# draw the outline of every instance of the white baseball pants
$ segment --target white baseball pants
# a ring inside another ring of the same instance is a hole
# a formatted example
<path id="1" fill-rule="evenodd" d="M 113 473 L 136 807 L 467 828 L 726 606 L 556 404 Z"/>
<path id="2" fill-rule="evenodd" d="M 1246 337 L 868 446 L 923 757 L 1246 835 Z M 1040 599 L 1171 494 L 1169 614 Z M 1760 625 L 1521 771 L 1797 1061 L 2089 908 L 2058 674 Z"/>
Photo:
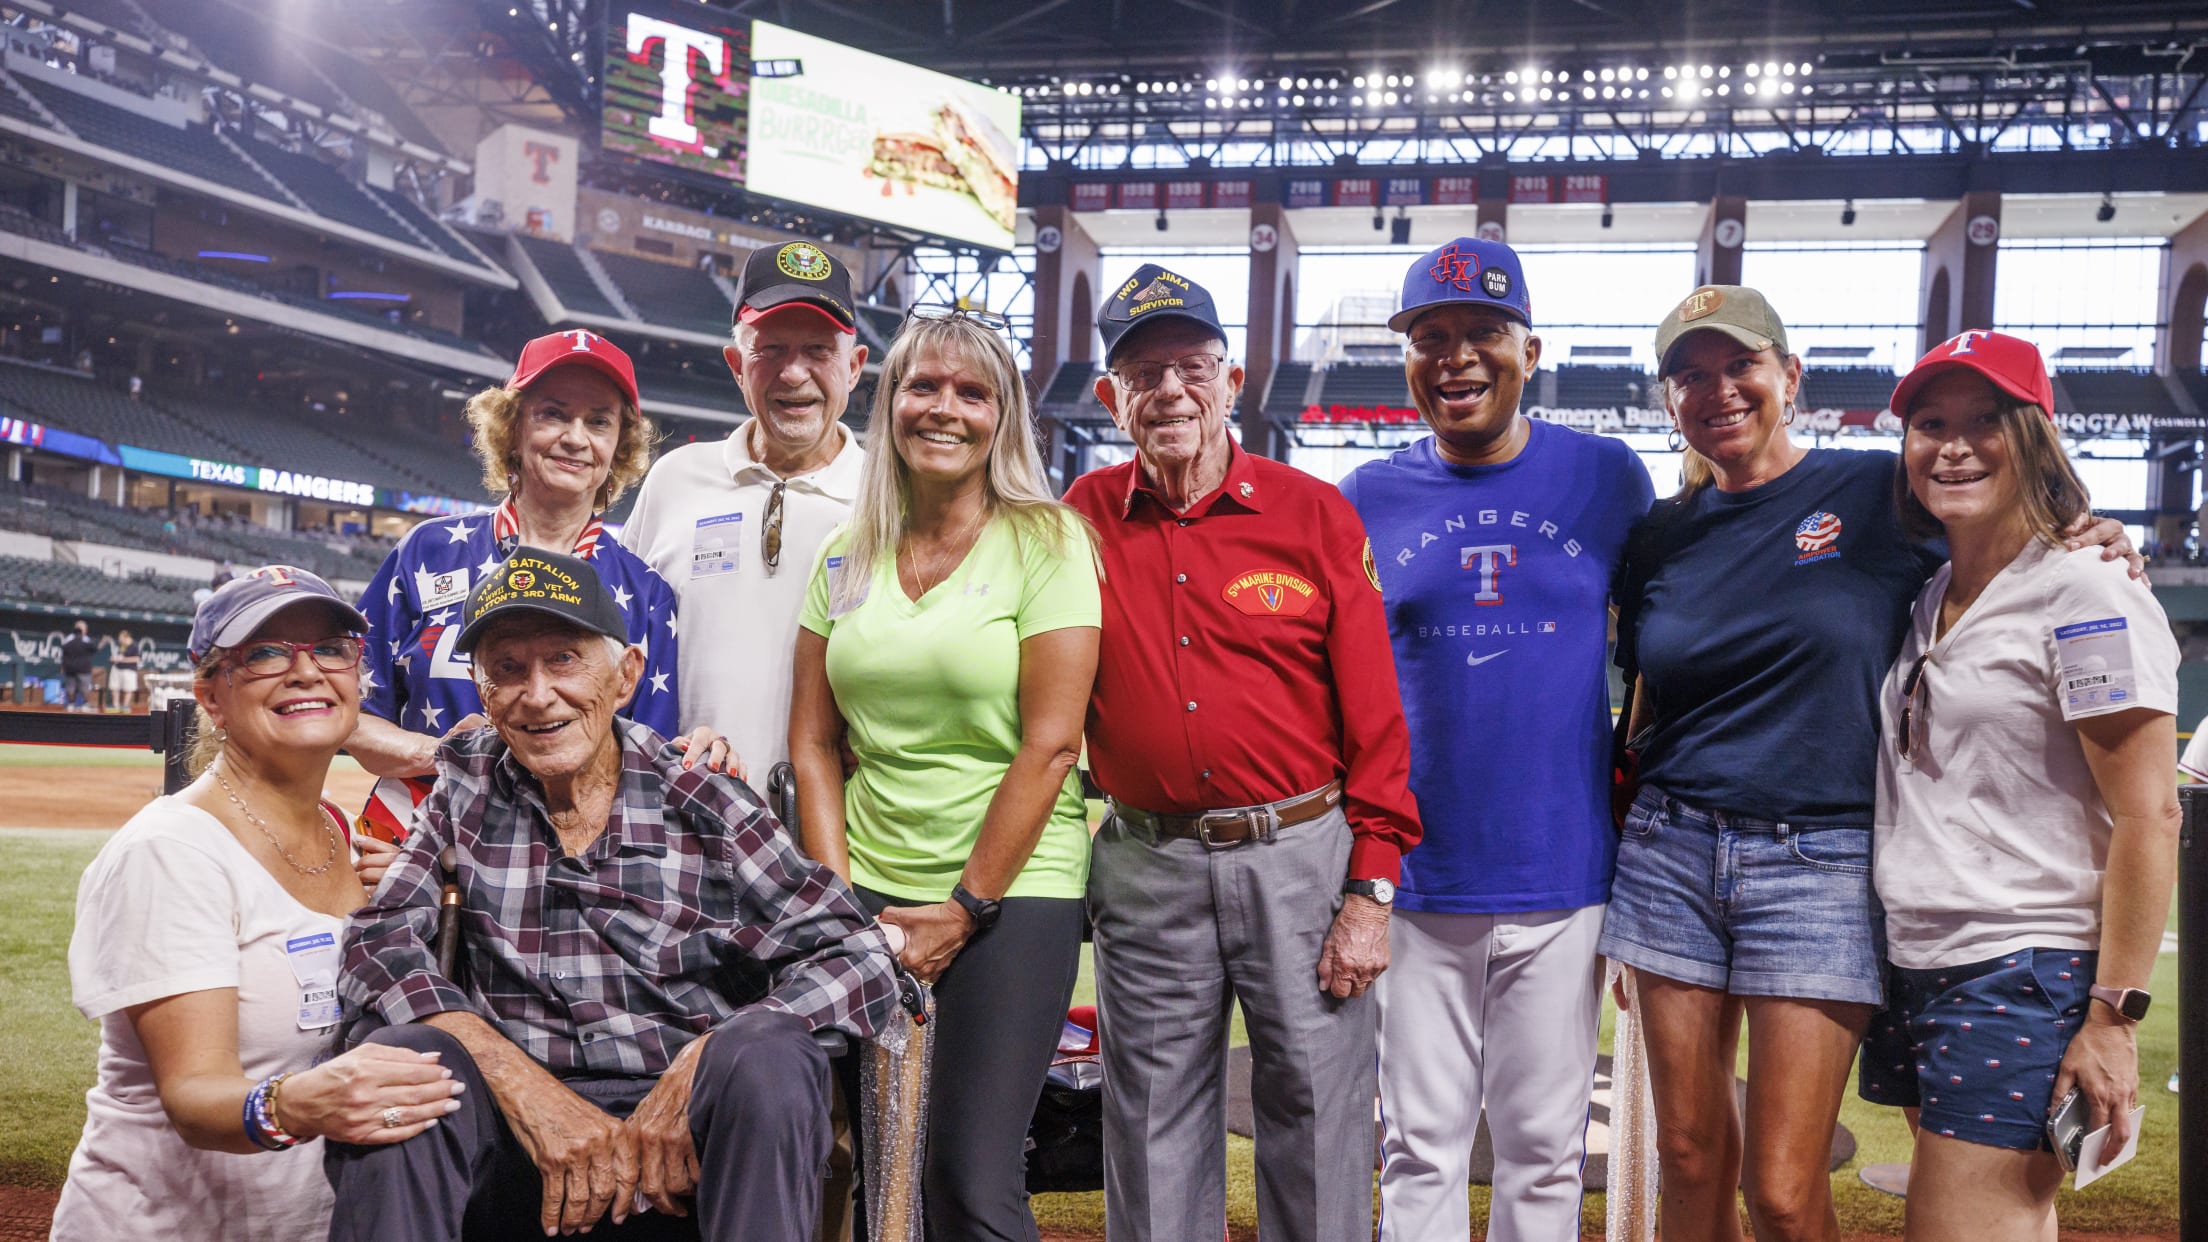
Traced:
<path id="1" fill-rule="evenodd" d="M 1379 981 L 1379 1076 L 1384 1138 L 1380 1193 L 1382 1242 L 1461 1242 L 1470 1232 L 1468 1193 L 1471 1151 L 1484 1102 L 1495 1156 L 1488 1242 L 1575 1242 L 1579 1238 L 1583 1157 L 1597 1050 L 1602 970 L 1596 950 L 1606 908 L 1599 905 L 1574 910 L 1487 915 L 1396 912 L 1391 923 L 1391 963 Z"/>

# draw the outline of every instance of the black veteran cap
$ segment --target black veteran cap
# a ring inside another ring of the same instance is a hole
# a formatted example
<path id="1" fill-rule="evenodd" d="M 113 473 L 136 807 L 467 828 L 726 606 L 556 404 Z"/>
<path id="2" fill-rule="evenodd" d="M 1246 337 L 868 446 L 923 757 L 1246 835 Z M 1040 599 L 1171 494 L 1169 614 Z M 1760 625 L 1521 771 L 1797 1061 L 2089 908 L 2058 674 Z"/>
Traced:
<path id="1" fill-rule="evenodd" d="M 1106 347 L 1106 365 L 1110 366 L 1118 345 L 1133 328 L 1174 318 L 1188 320 L 1206 327 L 1223 342 L 1227 340 L 1208 291 L 1192 280 L 1155 264 L 1145 264 L 1115 290 L 1099 312 L 1099 329 Z"/>
<path id="2" fill-rule="evenodd" d="M 497 619 L 528 611 L 554 616 L 586 630 L 626 642 L 627 620 L 587 560 L 524 546 L 477 586 L 465 604 L 465 625 L 454 647 L 462 654 L 470 654 L 488 626 Z"/>
<path id="3" fill-rule="evenodd" d="M 844 333 L 856 333 L 848 270 L 825 249 L 810 242 L 794 241 L 778 245 L 764 245 L 752 251 L 741 272 L 735 322 L 750 323 L 773 311 L 789 305 L 810 306 L 828 317 Z"/>

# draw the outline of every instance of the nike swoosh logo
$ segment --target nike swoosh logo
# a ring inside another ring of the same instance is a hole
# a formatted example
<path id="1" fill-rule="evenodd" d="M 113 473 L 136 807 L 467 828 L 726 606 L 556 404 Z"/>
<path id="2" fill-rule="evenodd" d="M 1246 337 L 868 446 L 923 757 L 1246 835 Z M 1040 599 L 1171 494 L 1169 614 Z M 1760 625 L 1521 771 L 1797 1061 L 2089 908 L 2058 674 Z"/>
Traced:
<path id="1" fill-rule="evenodd" d="M 1473 653 L 1468 653 L 1467 662 L 1468 666 L 1477 666 L 1506 654 L 1509 649 L 1505 649 L 1483 656 Z"/>

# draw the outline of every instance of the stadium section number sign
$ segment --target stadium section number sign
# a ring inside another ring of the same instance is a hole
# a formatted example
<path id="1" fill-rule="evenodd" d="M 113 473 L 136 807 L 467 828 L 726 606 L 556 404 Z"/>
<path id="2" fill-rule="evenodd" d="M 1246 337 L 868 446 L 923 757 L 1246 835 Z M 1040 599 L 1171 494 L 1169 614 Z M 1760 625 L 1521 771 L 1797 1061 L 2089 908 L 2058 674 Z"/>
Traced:
<path id="1" fill-rule="evenodd" d="M 800 62 L 802 73 L 750 81 L 746 186 L 755 193 L 875 220 L 894 227 L 1007 251 L 1014 245 L 1020 102 L 1004 92 L 864 52 L 761 21 L 753 23 L 750 53 L 756 59 Z"/>
<path id="2" fill-rule="evenodd" d="M 604 149 L 743 183 L 746 171 L 747 101 L 751 88 L 752 41 L 747 23 L 729 21 L 727 13 L 683 0 L 630 0 L 613 6 L 606 30 L 602 143 Z"/>

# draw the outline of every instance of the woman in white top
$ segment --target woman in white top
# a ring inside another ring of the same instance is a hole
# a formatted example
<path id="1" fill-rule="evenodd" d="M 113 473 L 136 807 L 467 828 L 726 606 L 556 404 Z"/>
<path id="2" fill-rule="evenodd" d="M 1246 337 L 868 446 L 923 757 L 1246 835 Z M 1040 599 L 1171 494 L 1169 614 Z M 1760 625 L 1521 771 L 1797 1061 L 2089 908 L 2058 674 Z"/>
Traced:
<path id="1" fill-rule="evenodd" d="M 326 1135 L 354 1143 L 396 1142 L 414 1136 L 457 1107 L 460 1088 L 430 1055 L 373 1045 L 331 1058 L 339 1016 L 334 988 L 343 920 L 367 897 L 350 864 L 341 822 L 320 799 L 329 763 L 358 720 L 362 616 L 318 578 L 302 570 L 270 565 L 229 582 L 198 609 L 190 642 L 202 741 L 213 756 L 192 786 L 145 806 L 109 841 L 82 876 L 69 955 L 74 1002 L 102 1026 L 97 1079 L 52 1227 L 55 1239 L 298 1239 L 324 1236 L 332 1209 L 318 1139 Z"/>
<path id="2" fill-rule="evenodd" d="M 1933 349 L 1900 384 L 1890 404 L 1907 425 L 1897 489 L 1904 525 L 1920 536 L 1944 534 L 1951 558 L 1918 596 L 1911 630 L 1885 686 L 1874 848 L 1874 880 L 1887 917 L 1889 1007 L 1874 1019 L 1862 1052 L 1860 1091 L 1867 1100 L 1910 1108 L 1917 1135 L 1905 1220 L 1909 1239 L 2043 1239 L 2055 1236 L 2054 1200 L 2065 1171 L 2045 1138 L 2048 1112 L 2075 1088 L 2114 1153 L 2132 1133 L 2138 1081 L 2136 1035 L 2173 888 L 2179 818 L 2175 771 L 2176 643 L 2150 590 L 2093 551 L 2065 552 L 2058 534 L 2088 503 L 2048 418 L 2052 389 L 2036 347 L 2018 338 L 1974 330 Z"/>

